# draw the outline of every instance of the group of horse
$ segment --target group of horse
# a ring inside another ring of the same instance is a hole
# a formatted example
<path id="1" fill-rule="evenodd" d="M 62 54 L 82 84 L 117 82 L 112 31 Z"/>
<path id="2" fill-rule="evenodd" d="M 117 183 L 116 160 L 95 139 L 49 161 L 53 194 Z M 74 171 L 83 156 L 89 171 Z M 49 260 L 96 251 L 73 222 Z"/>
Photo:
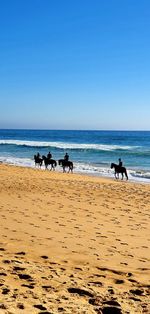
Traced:
<path id="1" fill-rule="evenodd" d="M 34 155 L 35 166 L 39 165 L 40 169 L 43 164 L 44 161 L 45 169 L 48 169 L 48 166 L 50 166 L 50 170 L 55 170 L 55 169 L 57 165 L 57 161 L 53 159 L 47 157 L 43 155 L 42 157 L 38 157 L 37 155 Z M 59 165 L 62 166 L 63 172 L 66 172 L 66 168 L 68 168 L 68 172 L 73 172 L 73 163 L 72 161 L 68 161 L 64 159 L 59 159 L 58 162 Z"/>
<path id="2" fill-rule="evenodd" d="M 57 165 L 57 161 L 53 159 L 47 157 L 43 155 L 42 157 L 38 157 L 37 155 L 34 155 L 35 166 L 38 165 L 41 169 L 41 167 L 44 161 L 45 167 L 45 169 L 48 169 L 48 166 L 51 166 L 50 170 L 55 170 L 55 169 Z M 125 167 L 121 167 L 118 165 L 114 163 L 111 163 L 111 169 L 114 169 L 115 172 L 114 173 L 116 179 L 119 179 L 119 174 L 123 175 L 122 176 L 122 181 L 123 179 L 125 174 L 126 180 L 128 180 L 128 176 L 127 171 Z M 63 172 L 66 172 L 66 168 L 68 168 L 68 172 L 73 172 L 73 163 L 72 161 L 68 161 L 64 159 L 59 159 L 58 162 L 59 165 L 62 166 Z"/>

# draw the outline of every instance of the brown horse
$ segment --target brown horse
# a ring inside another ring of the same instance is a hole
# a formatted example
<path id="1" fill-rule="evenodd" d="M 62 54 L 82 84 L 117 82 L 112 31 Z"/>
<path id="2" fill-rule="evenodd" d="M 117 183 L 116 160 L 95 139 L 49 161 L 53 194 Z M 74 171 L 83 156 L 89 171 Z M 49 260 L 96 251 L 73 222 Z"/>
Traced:
<path id="1" fill-rule="evenodd" d="M 128 179 L 127 171 L 125 167 L 122 167 L 114 163 L 111 163 L 111 169 L 113 169 L 114 167 L 115 173 L 115 178 L 118 179 L 119 179 L 119 173 L 123 174 L 122 175 L 122 179 L 123 181 L 123 176 L 125 173 L 126 179 L 127 181 Z"/>
<path id="2" fill-rule="evenodd" d="M 43 159 L 42 158 L 37 156 L 38 155 L 34 155 L 35 167 L 37 165 L 41 168 L 43 161 Z"/>
<path id="3" fill-rule="evenodd" d="M 50 171 L 51 170 L 53 170 L 51 169 L 55 170 L 55 168 L 57 165 L 57 163 L 54 159 L 48 158 L 47 157 L 43 155 L 42 157 L 43 161 L 44 159 L 45 169 L 48 169 L 48 166 L 51 165 Z"/>
<path id="4" fill-rule="evenodd" d="M 59 161 L 58 159 L 58 164 L 62 166 L 63 170 L 63 172 L 66 172 L 66 168 L 68 168 L 68 172 L 71 172 L 69 171 L 73 172 L 73 162 L 65 160 L 66 159 L 60 159 Z"/>

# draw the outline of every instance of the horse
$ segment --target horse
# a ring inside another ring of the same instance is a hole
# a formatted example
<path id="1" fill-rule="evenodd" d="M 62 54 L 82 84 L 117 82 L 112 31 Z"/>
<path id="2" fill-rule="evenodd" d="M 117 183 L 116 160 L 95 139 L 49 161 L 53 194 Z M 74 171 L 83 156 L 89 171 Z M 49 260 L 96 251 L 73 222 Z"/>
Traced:
<path id="1" fill-rule="evenodd" d="M 41 168 L 43 161 L 43 159 L 42 158 L 37 156 L 38 155 L 34 155 L 35 167 L 37 165 L 41 167 L 39 168 Z"/>
<path id="2" fill-rule="evenodd" d="M 73 162 L 65 160 L 66 159 L 60 159 L 59 161 L 58 159 L 58 164 L 62 166 L 63 170 L 63 172 L 66 172 L 65 168 L 69 167 L 68 168 L 68 172 L 71 172 L 69 171 L 73 172 Z"/>
<path id="3" fill-rule="evenodd" d="M 43 155 L 42 158 L 44 162 L 45 166 L 45 169 L 48 169 L 48 165 L 51 165 L 51 169 L 50 170 L 52 170 L 52 169 L 55 170 L 55 168 L 57 165 L 57 163 L 54 159 L 48 158 L 47 157 Z"/>
<path id="4" fill-rule="evenodd" d="M 111 169 L 114 168 L 115 170 L 115 178 L 118 179 L 119 179 L 119 173 L 123 174 L 122 175 L 122 179 L 123 181 L 123 176 L 125 173 L 126 179 L 127 181 L 128 179 L 127 171 L 125 167 L 121 167 L 118 165 L 114 163 L 111 163 Z"/>

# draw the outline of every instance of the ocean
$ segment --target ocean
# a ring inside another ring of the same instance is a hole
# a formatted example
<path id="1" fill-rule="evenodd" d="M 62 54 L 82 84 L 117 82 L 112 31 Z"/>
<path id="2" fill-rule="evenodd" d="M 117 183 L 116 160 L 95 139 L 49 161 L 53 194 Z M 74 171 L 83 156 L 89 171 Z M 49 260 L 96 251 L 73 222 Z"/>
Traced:
<path id="1" fill-rule="evenodd" d="M 13 130 L 0 129 L 0 161 L 4 163 L 27 167 L 35 167 L 34 160 L 34 155 L 38 152 L 42 155 L 46 155 L 49 151 L 52 153 L 53 159 L 57 160 L 63 158 L 66 152 L 70 155 L 70 159 L 74 164 L 74 173 L 88 174 L 97 176 L 114 177 L 114 170 L 110 168 L 111 162 L 118 163 L 118 159 L 121 158 L 125 167 L 127 168 L 129 179 L 133 181 L 141 181 L 150 183 L 150 131 L 98 131 L 56 130 Z M 62 171 L 61 167 L 57 166 L 56 171 Z M 43 165 L 41 169 L 45 169 Z"/>

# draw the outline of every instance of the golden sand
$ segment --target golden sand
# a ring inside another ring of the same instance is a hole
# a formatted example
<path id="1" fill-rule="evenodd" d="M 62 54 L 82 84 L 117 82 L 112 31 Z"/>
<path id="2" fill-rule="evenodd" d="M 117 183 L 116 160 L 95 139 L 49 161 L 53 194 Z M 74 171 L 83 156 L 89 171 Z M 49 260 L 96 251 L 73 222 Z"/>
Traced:
<path id="1" fill-rule="evenodd" d="M 149 302 L 150 288 L 150 185 L 86 176 L 75 174 L 45 171 L 34 169 L 9 166 L 1 164 L 0 169 L 0 313 L 49 313 L 84 314 L 97 313 L 101 314 L 122 313 L 150 313 L 150 306 Z"/>

